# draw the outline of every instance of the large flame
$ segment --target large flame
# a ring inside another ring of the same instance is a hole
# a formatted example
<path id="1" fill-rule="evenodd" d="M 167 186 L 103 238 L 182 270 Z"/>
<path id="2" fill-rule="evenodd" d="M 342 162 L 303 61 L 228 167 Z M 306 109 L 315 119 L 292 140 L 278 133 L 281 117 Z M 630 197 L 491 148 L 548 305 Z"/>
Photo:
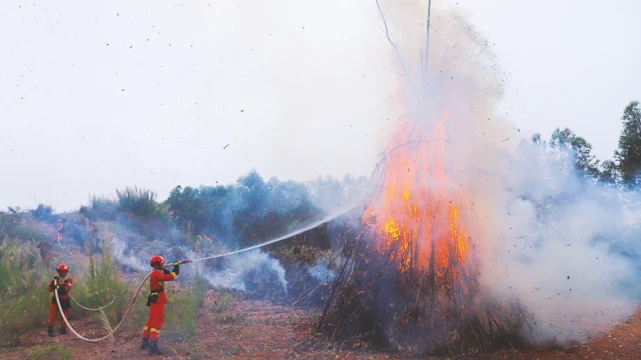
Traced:
<path id="1" fill-rule="evenodd" d="M 372 199 L 365 213 L 364 221 L 375 226 L 379 242 L 378 246 L 381 251 L 389 251 L 402 273 L 412 269 L 428 271 L 438 277 L 447 276 L 452 281 L 460 270 L 459 264 L 465 263 L 470 251 L 470 241 L 466 230 L 459 218 L 459 209 L 458 205 L 463 194 L 458 190 L 452 190 L 451 181 L 446 170 L 444 147 L 446 141 L 445 124 L 448 118 L 448 111 L 444 110 L 440 118 L 431 129 L 404 119 L 398 121 L 394 138 L 386 151 L 382 199 Z"/>

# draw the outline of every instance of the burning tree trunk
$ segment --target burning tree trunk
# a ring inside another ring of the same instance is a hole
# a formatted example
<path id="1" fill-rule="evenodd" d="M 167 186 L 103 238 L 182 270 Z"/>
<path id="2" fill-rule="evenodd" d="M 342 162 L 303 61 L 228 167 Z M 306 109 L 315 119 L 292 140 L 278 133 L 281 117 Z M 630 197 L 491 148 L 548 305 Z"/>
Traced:
<path id="1" fill-rule="evenodd" d="M 466 204 L 464 194 L 453 186 L 454 181 L 446 171 L 444 122 L 448 115 L 446 111 L 431 132 L 408 122 L 400 123 L 397 136 L 378 167 L 380 178 L 363 217 L 362 230 L 348 251 L 341 269 L 335 280 L 328 302 L 317 325 L 333 338 L 343 340 L 358 336 L 373 342 L 387 344 L 400 349 L 434 351 L 440 348 L 452 351 L 469 353 L 490 351 L 492 347 L 503 342 L 514 344 L 526 323 L 526 311 L 517 304 L 501 305 L 482 299 L 477 280 L 479 270 L 474 260 L 474 245 L 460 216 L 460 205 Z"/>

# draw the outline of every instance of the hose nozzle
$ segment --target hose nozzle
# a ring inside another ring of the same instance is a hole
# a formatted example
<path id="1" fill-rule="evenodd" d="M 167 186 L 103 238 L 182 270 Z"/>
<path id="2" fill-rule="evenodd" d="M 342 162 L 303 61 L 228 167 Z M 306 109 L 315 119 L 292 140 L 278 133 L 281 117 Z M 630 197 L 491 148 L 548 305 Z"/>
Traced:
<path id="1" fill-rule="evenodd" d="M 177 266 L 183 264 L 189 263 L 193 261 L 190 260 L 183 260 L 179 261 L 175 261 L 168 264 L 165 265 L 167 266 Z"/>

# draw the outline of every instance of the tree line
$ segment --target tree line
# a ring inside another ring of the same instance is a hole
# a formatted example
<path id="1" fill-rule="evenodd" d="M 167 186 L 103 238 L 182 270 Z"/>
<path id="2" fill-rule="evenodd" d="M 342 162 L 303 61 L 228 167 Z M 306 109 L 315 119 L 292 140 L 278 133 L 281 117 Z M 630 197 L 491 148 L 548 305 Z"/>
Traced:
<path id="1" fill-rule="evenodd" d="M 625 108 L 621 119 L 623 127 L 618 140 L 618 147 L 612 159 L 601 161 L 592 154 L 592 145 L 586 140 L 568 128 L 563 129 L 557 128 L 551 135 L 549 142 L 543 141 L 540 133 L 536 133 L 531 137 L 534 143 L 552 148 L 569 150 L 573 154 L 575 168 L 581 175 L 606 183 L 614 184 L 626 187 L 637 187 L 641 182 L 641 106 L 639 101 L 631 101 Z"/>
<path id="2" fill-rule="evenodd" d="M 214 239 L 219 239 L 229 245 L 251 246 L 268 238 L 285 234 L 319 220 L 329 212 L 350 206 L 359 199 L 368 182 L 366 177 L 355 178 L 348 175 L 341 179 L 325 177 L 308 182 L 282 181 L 274 177 L 266 181 L 256 170 L 252 170 L 232 184 L 196 187 L 179 185 L 173 188 L 166 200 L 158 201 L 156 192 L 139 188 L 127 188 L 116 191 L 115 196 L 91 196 L 89 205 L 81 207 L 79 213 L 93 221 L 115 221 L 137 226 L 142 232 L 149 233 L 167 226 L 179 228 L 189 234 L 205 236 Z M 37 217 L 41 214 L 50 215 L 50 208 L 39 208 L 32 213 Z"/>

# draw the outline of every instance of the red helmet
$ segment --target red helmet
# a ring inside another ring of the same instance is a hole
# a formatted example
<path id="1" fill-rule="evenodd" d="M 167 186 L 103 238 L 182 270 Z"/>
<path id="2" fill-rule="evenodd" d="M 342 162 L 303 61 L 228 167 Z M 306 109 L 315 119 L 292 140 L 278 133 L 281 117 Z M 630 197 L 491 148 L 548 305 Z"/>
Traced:
<path id="1" fill-rule="evenodd" d="M 164 264 L 164 259 L 162 256 L 158 255 L 154 256 L 150 259 L 150 264 L 153 268 L 154 266 L 154 264 L 157 263 L 158 265 L 159 266 L 163 264 Z"/>
<path id="2" fill-rule="evenodd" d="M 69 270 L 68 266 L 65 264 L 60 264 L 57 269 L 58 272 L 68 272 Z"/>

